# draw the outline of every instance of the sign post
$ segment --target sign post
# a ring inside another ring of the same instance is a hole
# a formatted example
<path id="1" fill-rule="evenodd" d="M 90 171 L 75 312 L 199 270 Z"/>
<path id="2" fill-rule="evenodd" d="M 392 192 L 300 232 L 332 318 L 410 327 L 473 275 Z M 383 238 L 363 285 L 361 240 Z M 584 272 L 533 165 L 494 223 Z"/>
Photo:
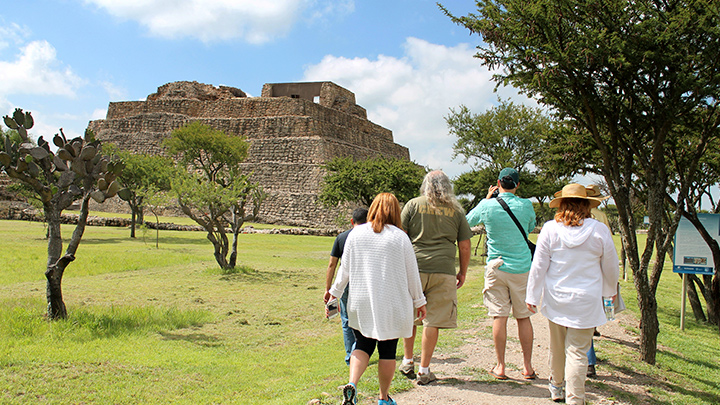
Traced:
<path id="1" fill-rule="evenodd" d="M 702 237 L 695 227 L 690 221 L 683 217 L 680 222 L 675 235 L 673 258 L 673 272 L 682 274 L 682 288 L 680 328 L 684 331 L 684 323 L 687 288 L 687 274 L 713 275 L 715 266 L 711 251 Z M 720 214 L 698 214 L 698 218 L 710 235 L 720 243 Z"/>

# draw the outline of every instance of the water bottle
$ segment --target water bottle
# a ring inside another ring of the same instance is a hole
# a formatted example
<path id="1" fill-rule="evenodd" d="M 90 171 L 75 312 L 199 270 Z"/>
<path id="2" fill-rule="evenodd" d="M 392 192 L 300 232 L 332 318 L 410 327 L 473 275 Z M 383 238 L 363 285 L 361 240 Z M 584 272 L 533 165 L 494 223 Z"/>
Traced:
<path id="1" fill-rule="evenodd" d="M 616 319 L 615 318 L 615 314 L 613 298 L 611 297 L 603 297 L 603 304 L 604 310 L 607 320 L 611 321 Z"/>

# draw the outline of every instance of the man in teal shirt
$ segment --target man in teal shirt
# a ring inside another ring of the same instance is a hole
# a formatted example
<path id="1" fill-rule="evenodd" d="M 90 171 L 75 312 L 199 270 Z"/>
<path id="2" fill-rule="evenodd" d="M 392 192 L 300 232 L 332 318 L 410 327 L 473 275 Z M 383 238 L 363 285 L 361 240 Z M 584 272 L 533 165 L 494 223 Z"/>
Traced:
<path id="1" fill-rule="evenodd" d="M 505 202 L 528 234 L 536 227 L 535 213 L 531 201 L 515 196 L 519 183 L 519 174 L 514 168 L 505 168 L 499 174 L 497 184 L 490 187 L 486 199 L 481 201 L 466 217 L 470 227 L 481 223 L 485 224 L 488 246 L 488 260 L 485 273 L 485 283 L 483 292 L 485 305 L 488 309 L 488 315 L 493 317 L 493 337 L 498 364 L 489 372 L 498 379 L 506 380 L 505 354 L 507 334 L 507 322 L 511 309 L 518 325 L 518 333 L 524 359 L 523 379 L 534 379 L 536 375 L 531 363 L 533 335 L 533 330 L 530 318 L 531 313 L 525 305 L 526 285 L 532 259 L 530 251 L 523 235 L 509 215 L 492 194 L 496 191 L 500 192 L 498 197 Z"/>

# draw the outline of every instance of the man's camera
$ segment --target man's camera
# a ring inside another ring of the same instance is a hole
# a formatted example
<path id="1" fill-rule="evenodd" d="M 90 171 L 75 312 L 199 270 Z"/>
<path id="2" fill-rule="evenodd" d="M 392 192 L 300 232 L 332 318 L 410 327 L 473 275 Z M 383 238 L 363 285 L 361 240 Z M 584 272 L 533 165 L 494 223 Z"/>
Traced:
<path id="1" fill-rule="evenodd" d="M 499 196 L 499 189 L 495 189 L 491 195 L 491 198 L 495 198 Z"/>

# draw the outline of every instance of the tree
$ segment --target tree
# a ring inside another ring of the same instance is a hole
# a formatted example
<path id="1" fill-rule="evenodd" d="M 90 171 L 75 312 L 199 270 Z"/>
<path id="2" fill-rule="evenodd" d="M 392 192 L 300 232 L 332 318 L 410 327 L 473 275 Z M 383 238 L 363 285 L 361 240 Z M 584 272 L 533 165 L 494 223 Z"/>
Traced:
<path id="1" fill-rule="evenodd" d="M 102 152 L 100 142 L 94 139 L 92 132 L 86 132 L 85 137 L 67 140 L 61 129 L 53 138 L 53 142 L 57 148 L 57 152 L 52 152 L 48 143 L 42 136 L 38 139 L 37 146 L 30 142 L 27 130 L 33 127 L 34 121 L 30 113 L 17 108 L 11 116 L 4 116 L 4 122 L 9 128 L 16 130 L 20 137 L 20 141 L 12 141 L 10 136 L 4 139 L 4 151 L 0 153 L 0 167 L 8 176 L 21 182 L 32 189 L 36 197 L 42 204 L 43 210 L 48 226 L 48 257 L 45 275 L 47 280 L 46 295 L 48 304 L 47 314 L 50 319 L 67 318 L 67 311 L 62 294 L 62 278 L 67 267 L 75 258 L 75 254 L 84 232 L 89 211 L 89 198 L 101 202 L 117 193 L 119 186 L 115 180 L 122 170 L 122 165 L 111 162 Z M 62 211 L 79 199 L 81 203 L 79 219 L 64 255 L 62 255 L 63 243 L 60 224 Z"/>
<path id="2" fill-rule="evenodd" d="M 241 173 L 239 166 L 247 156 L 248 144 L 243 138 L 228 135 L 221 131 L 195 121 L 185 126 L 174 130 L 165 143 L 170 154 L 175 157 L 184 172 L 173 179 L 171 188 L 182 211 L 206 230 L 208 239 L 213 244 L 215 259 L 222 269 L 227 270 L 234 269 L 236 264 L 238 236 L 245 221 L 256 219 L 265 194 L 256 183 L 251 183 L 248 176 Z M 228 238 L 225 226 L 229 224 L 232 235 L 232 243 Z M 249 206 L 252 213 L 245 213 Z"/>
<path id="3" fill-rule="evenodd" d="M 131 210 L 131 230 L 130 237 L 135 238 L 136 223 L 142 224 L 144 220 L 144 209 L 147 199 L 157 193 L 169 191 L 171 187 L 171 178 L 175 175 L 173 160 L 163 156 L 144 154 L 139 154 L 120 150 L 114 145 L 108 145 L 112 148 L 105 148 L 109 155 L 123 162 L 125 166 L 123 171 L 117 180 L 122 187 L 118 194 L 121 199 L 127 202 Z"/>
<path id="4" fill-rule="evenodd" d="M 157 189 L 151 184 L 144 192 L 144 206 L 148 208 L 151 211 L 155 218 L 156 240 L 156 249 L 159 248 L 159 232 L 160 228 L 159 221 L 159 215 L 169 204 L 171 199 L 166 191 L 161 191 Z"/>
<path id="5" fill-rule="evenodd" d="M 667 156 L 672 139 L 682 139 L 682 134 L 676 132 L 680 124 L 699 129 L 696 143 L 689 144 L 691 159 L 688 166 L 695 168 L 715 130 L 712 125 L 702 126 L 700 121 L 718 114 L 720 95 L 720 78 L 718 74 L 720 45 L 720 3 L 710 0 L 683 0 L 671 1 L 641 0 L 568 2 L 560 0 L 477 0 L 478 13 L 456 18 L 445 7 L 440 8 L 456 22 L 481 35 L 484 41 L 476 56 L 491 69 L 501 68 L 495 76 L 496 82 L 515 86 L 558 113 L 560 118 L 570 120 L 581 133 L 589 135 L 592 147 L 598 151 L 597 169 L 605 178 L 617 206 L 622 240 L 634 278 L 641 318 L 640 356 L 643 361 L 654 365 L 659 328 L 655 295 L 665 261 L 657 260 L 651 265 L 653 252 L 660 258 L 665 257 L 680 219 L 687 207 L 687 192 L 691 183 L 692 172 L 678 184 L 678 198 L 670 211 L 667 197 L 670 184 Z M 646 248 L 640 253 L 636 236 L 633 206 L 630 201 L 633 190 L 641 190 L 650 220 Z M 557 139 L 558 144 L 569 139 Z"/>
<path id="6" fill-rule="evenodd" d="M 685 193 L 681 198 L 688 201 L 686 210 L 682 212 L 683 216 L 691 222 L 698 231 L 710 249 L 715 267 L 715 272 L 713 276 L 705 275 L 701 279 L 695 275 L 688 275 L 687 280 L 689 297 L 696 319 L 705 320 L 694 285 L 698 286 L 707 305 L 707 320 L 714 324 L 720 326 L 720 247 L 717 241 L 708 231 L 698 217 L 703 196 L 709 196 L 712 211 L 717 213 L 718 207 L 713 200 L 710 188 L 718 183 L 720 168 L 720 136 L 715 136 L 708 140 L 706 151 L 698 161 L 692 154 L 698 149 L 694 146 L 704 141 L 697 136 L 703 132 L 701 129 L 683 125 L 676 131 L 685 134 L 681 139 L 671 138 L 672 145 L 669 149 L 668 161 L 672 164 L 673 174 L 671 178 L 673 188 L 678 194 Z M 710 121 L 701 120 L 694 122 L 713 127 L 720 133 L 720 114 L 706 116 Z M 669 204 L 676 206 L 676 201 L 669 193 L 667 197 Z M 689 187 L 683 189 L 683 183 L 690 183 Z M 689 171 L 695 172 L 690 176 Z"/>
<path id="7" fill-rule="evenodd" d="M 327 206 L 336 206 L 343 203 L 359 203 L 364 206 L 369 207 L 376 195 L 382 192 L 389 192 L 394 194 L 400 202 L 406 202 L 418 195 L 420 186 L 427 170 L 411 161 L 403 159 L 389 158 L 380 156 L 362 160 L 355 160 L 350 157 L 336 157 L 326 163 L 323 167 L 327 173 L 318 199 Z"/>
<path id="8" fill-rule="evenodd" d="M 457 195 L 470 194 L 474 197 L 470 202 L 470 209 L 487 196 L 488 186 L 496 184 L 498 173 L 505 167 L 513 167 L 521 173 L 521 186 L 518 190 L 518 195 L 525 198 L 535 197 L 541 205 L 567 182 L 568 178 L 562 171 L 557 173 L 548 168 L 542 168 L 540 164 L 547 134 L 554 131 L 554 121 L 538 110 L 504 100 L 500 100 L 500 105 L 491 108 L 482 114 L 472 114 L 466 106 L 461 106 L 459 110 L 453 110 L 445 119 L 450 131 L 457 139 L 453 147 L 453 158 L 461 157 L 463 163 L 469 163 L 474 171 L 462 174 L 455 183 Z"/>

